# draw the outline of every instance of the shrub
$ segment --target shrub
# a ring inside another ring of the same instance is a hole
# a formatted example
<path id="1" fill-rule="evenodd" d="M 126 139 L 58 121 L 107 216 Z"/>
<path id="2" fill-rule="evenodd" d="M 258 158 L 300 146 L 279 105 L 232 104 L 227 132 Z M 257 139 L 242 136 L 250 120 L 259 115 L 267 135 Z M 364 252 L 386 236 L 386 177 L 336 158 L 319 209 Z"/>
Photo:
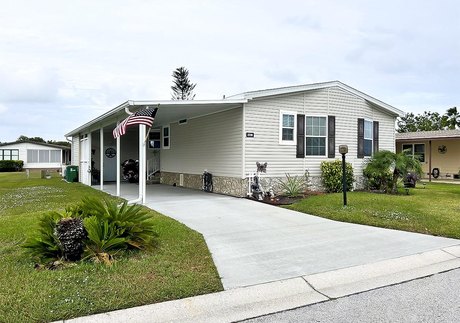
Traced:
<path id="1" fill-rule="evenodd" d="M 383 151 L 376 152 L 372 158 L 368 161 L 363 173 L 367 180 L 369 188 L 382 190 L 388 193 L 396 193 L 398 180 L 402 179 L 405 181 L 414 181 L 414 186 L 417 179 L 422 173 L 422 169 L 419 160 L 415 159 L 411 156 L 404 153 L 395 153 L 390 151 L 382 150 Z M 411 174 L 410 179 L 406 178 L 409 173 Z"/>
<path id="2" fill-rule="evenodd" d="M 85 198 L 76 205 L 67 207 L 64 215 L 56 212 L 48 212 L 40 221 L 40 229 L 37 236 L 28 240 L 24 245 L 33 256 L 41 260 L 46 260 L 62 258 L 71 261 L 79 260 L 84 251 L 86 258 L 90 257 L 108 263 L 112 257 L 110 253 L 118 250 L 134 248 L 139 249 L 145 249 L 151 246 L 156 235 L 151 215 L 139 205 L 132 205 L 128 206 L 126 201 L 119 207 L 115 201 L 106 200 L 102 201 L 94 198 Z"/>
<path id="3" fill-rule="evenodd" d="M 285 195 L 289 197 L 297 197 L 301 195 L 305 192 L 306 186 L 306 179 L 299 176 L 291 176 L 290 174 L 286 173 L 286 179 L 285 181 L 281 180 L 277 181 L 280 188 Z"/>
<path id="4" fill-rule="evenodd" d="M 88 235 L 85 252 L 86 256 L 110 265 L 112 257 L 110 253 L 114 251 L 127 248 L 126 247 L 127 238 L 121 237 L 123 230 L 118 230 L 114 224 L 105 219 L 98 218 L 97 216 L 92 216 L 84 219 L 84 225 Z"/>
<path id="5" fill-rule="evenodd" d="M 327 192 L 342 192 L 342 164 L 341 160 L 336 160 L 334 161 L 323 161 L 320 166 L 322 174 L 322 183 Z M 347 190 L 350 190 L 353 186 L 354 179 L 353 174 L 353 169 L 351 163 L 346 163 L 346 174 Z"/>
<path id="6" fill-rule="evenodd" d="M 13 172 L 22 171 L 24 162 L 20 160 L 0 160 L 0 172 Z"/>

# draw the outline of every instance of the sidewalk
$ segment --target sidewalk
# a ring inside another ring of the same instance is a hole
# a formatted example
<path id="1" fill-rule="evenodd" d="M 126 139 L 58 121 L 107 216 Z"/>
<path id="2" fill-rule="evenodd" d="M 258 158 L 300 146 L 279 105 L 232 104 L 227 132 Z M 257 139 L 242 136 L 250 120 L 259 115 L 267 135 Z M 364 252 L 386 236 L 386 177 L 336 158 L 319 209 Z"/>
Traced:
<path id="1" fill-rule="evenodd" d="M 116 311 L 88 316 L 59 322 L 70 322 L 74 323 L 99 322 L 233 322 L 325 301 L 411 280 L 454 269 L 460 267 L 460 244 L 432 251 L 336 270 L 245 287 L 232 289 L 221 292 Z"/>

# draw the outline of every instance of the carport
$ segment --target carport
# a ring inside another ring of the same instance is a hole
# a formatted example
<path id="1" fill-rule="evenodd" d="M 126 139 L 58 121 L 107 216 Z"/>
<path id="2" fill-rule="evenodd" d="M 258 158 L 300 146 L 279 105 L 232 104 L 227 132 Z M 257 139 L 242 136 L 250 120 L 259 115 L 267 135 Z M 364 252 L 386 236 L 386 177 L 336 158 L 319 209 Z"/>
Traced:
<path id="1" fill-rule="evenodd" d="M 334 221 L 281 208 L 246 199 L 207 193 L 195 190 L 158 184 L 146 186 L 146 206 L 183 223 L 189 227 L 203 234 L 222 280 L 225 289 L 247 286 L 360 265 L 416 254 L 459 244 L 458 240 Z M 127 199 L 136 198 L 139 185 L 123 184 L 121 190 L 121 196 Z M 104 191 L 116 196 L 116 185 L 104 185 Z"/>
<path id="2" fill-rule="evenodd" d="M 246 99 L 227 99 L 223 100 L 201 100 L 179 101 L 165 101 L 161 100 L 151 101 L 127 101 L 104 114 L 73 130 L 64 136 L 72 138 L 72 146 L 77 147 L 73 152 L 72 160 L 79 168 L 80 182 L 87 185 L 92 185 L 93 169 L 98 167 L 98 181 L 100 189 L 104 191 L 104 185 L 108 181 L 117 183 L 115 195 L 119 196 L 122 182 L 120 169 L 121 161 L 130 158 L 139 160 L 139 174 L 147 174 L 149 170 L 147 154 L 148 150 L 148 132 L 145 125 L 134 126 L 129 128 L 124 136 L 114 139 L 111 132 L 129 115 L 139 110 L 159 108 L 150 131 L 159 133 L 162 129 L 167 128 L 174 122 L 180 122 L 237 108 L 241 108 Z M 140 176 L 137 194 L 129 202 L 146 204 L 146 176 Z M 164 141 L 164 133 L 160 138 Z M 162 142 L 160 147 L 164 148 Z"/>

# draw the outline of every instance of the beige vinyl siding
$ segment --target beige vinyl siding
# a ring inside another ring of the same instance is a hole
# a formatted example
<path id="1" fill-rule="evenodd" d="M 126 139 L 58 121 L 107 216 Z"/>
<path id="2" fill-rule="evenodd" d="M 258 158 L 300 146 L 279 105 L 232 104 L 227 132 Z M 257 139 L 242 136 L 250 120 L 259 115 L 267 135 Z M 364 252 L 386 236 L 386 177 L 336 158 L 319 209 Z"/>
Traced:
<path id="1" fill-rule="evenodd" d="M 189 119 L 186 124 L 179 125 L 178 123 L 174 123 L 170 124 L 170 149 L 161 149 L 160 158 L 161 171 L 177 173 L 196 174 L 202 174 L 204 169 L 216 176 L 220 176 L 241 177 L 242 169 L 242 125 L 243 115 L 242 108 L 234 109 L 197 118 Z"/>
<path id="2" fill-rule="evenodd" d="M 355 169 L 355 175 L 362 175 L 363 159 L 357 159 L 357 118 L 364 118 L 375 121 L 379 121 L 379 143 L 380 149 L 394 150 L 395 117 L 384 113 L 364 100 L 338 87 L 331 87 L 302 93 L 255 100 L 245 104 L 245 131 L 254 132 L 255 138 L 245 138 L 245 172 L 255 172 L 255 162 L 268 162 L 267 176 L 281 177 L 288 173 L 294 175 L 303 175 L 307 169 L 311 176 L 320 176 L 320 163 L 324 160 L 334 160 L 326 157 L 314 157 L 296 158 L 296 146 L 279 145 L 279 116 L 280 110 L 308 115 L 321 116 L 334 115 L 336 119 L 336 129 L 335 140 L 336 160 L 341 157 L 337 150 L 339 145 L 346 144 L 350 147 L 347 156 L 347 160 L 352 163 Z"/>
<path id="3" fill-rule="evenodd" d="M 450 174 L 452 179 L 452 174 L 459 174 L 460 168 L 460 139 L 432 139 L 431 156 L 432 168 L 439 168 L 441 178 L 445 177 L 446 174 Z M 423 177 L 428 177 L 428 173 L 430 172 L 429 166 L 430 152 L 429 140 L 425 139 L 421 139 L 417 140 L 398 140 L 397 147 L 397 152 L 402 152 L 402 145 L 407 144 L 425 144 L 425 162 L 422 161 Z M 445 153 L 441 153 L 437 150 L 444 145 L 447 150 Z"/>

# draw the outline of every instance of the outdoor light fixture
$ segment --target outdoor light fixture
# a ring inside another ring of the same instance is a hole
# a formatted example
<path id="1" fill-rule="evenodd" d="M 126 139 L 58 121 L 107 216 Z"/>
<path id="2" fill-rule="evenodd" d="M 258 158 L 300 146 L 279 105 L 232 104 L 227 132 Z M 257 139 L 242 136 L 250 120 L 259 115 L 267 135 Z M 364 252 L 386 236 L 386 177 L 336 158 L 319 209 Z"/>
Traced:
<path id="1" fill-rule="evenodd" d="M 342 156 L 342 172 L 343 172 L 342 176 L 343 194 L 343 205 L 346 206 L 347 206 L 347 190 L 346 171 L 346 167 L 345 156 L 348 152 L 348 146 L 346 145 L 340 145 L 339 148 L 339 152 Z"/>

